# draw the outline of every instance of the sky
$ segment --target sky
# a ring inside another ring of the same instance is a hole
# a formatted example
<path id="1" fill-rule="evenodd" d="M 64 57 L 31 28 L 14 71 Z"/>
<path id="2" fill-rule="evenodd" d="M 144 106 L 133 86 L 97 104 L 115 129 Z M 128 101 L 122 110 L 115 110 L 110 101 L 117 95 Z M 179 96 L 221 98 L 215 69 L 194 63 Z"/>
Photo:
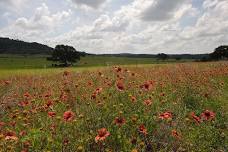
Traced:
<path id="1" fill-rule="evenodd" d="M 98 54 L 105 53 L 134 53 L 149 54 L 166 53 L 170 54 L 189 53 L 193 54 L 208 53 L 212 52 L 217 46 L 228 44 L 228 0 L 0 0 L 0 37 L 8 37 L 14 39 L 18 39 L 30 42 L 37 42 L 54 47 L 58 44 L 70 45 L 81 51 Z"/>

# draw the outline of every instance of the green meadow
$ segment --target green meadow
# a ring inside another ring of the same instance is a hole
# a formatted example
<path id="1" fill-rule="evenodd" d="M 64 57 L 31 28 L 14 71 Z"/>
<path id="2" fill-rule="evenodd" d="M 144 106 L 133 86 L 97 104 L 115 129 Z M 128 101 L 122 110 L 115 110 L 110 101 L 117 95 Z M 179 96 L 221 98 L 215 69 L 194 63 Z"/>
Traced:
<path id="1" fill-rule="evenodd" d="M 140 58 L 120 57 L 116 57 L 96 56 L 87 56 L 85 57 L 81 57 L 81 60 L 74 65 L 74 67 L 93 67 L 102 66 L 123 65 L 137 65 L 135 66 L 142 64 L 154 64 L 169 63 L 173 63 L 177 62 L 176 60 L 172 59 L 171 59 L 164 61 L 160 61 L 154 58 Z M 47 61 L 45 56 L 29 56 L 9 55 L 0 55 L 0 69 L 39 69 L 52 68 L 52 63 L 51 61 Z M 185 62 L 190 60 L 180 60 L 182 61 L 177 61 L 180 62 Z"/>

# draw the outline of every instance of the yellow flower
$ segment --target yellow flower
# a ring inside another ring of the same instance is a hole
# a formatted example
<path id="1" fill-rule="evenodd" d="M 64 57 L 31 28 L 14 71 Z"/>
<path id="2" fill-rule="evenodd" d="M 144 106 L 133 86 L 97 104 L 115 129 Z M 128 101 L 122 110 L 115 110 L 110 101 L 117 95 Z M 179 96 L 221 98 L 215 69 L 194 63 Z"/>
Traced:
<path id="1" fill-rule="evenodd" d="M 84 150 L 85 149 L 81 146 L 80 145 L 77 149 L 77 152 L 83 152 Z"/>
<path id="2" fill-rule="evenodd" d="M 137 149 L 134 149 L 130 152 L 138 152 L 138 150 Z"/>

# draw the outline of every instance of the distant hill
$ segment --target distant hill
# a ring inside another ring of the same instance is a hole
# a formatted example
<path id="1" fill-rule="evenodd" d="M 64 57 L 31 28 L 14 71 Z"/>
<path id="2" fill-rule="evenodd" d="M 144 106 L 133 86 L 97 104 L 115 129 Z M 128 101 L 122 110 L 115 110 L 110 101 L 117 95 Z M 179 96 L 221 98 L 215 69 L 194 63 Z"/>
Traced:
<path id="1" fill-rule="evenodd" d="M 53 48 L 50 47 L 46 45 L 41 44 L 34 42 L 31 43 L 18 40 L 15 40 L 7 38 L 0 38 L 0 54 L 19 54 L 23 55 L 25 54 L 32 55 L 36 54 L 45 55 L 49 55 L 53 49 Z"/>
<path id="2" fill-rule="evenodd" d="M 157 55 L 153 54 L 133 54 L 127 53 L 123 53 L 121 54 L 100 54 L 97 56 L 117 57 L 123 57 L 138 58 L 157 58 Z M 168 54 L 169 58 L 174 59 L 189 59 L 198 60 L 204 58 L 208 58 L 209 56 L 209 54 Z"/>

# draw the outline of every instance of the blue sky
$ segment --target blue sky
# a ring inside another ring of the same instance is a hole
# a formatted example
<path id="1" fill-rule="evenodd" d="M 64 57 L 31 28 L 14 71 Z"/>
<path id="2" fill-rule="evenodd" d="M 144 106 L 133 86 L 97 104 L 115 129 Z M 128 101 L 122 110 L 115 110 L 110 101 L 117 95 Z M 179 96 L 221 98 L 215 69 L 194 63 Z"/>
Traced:
<path id="1" fill-rule="evenodd" d="M 58 44 L 65 44 L 74 46 L 78 50 L 94 53 L 145 53 L 154 54 L 163 52 L 166 53 L 210 53 L 216 46 L 221 45 L 228 44 L 228 8 L 228 0 L 57 0 L 0 0 L 0 36 L 23 40 L 31 42 L 35 41 L 49 45 L 53 47 Z"/>

